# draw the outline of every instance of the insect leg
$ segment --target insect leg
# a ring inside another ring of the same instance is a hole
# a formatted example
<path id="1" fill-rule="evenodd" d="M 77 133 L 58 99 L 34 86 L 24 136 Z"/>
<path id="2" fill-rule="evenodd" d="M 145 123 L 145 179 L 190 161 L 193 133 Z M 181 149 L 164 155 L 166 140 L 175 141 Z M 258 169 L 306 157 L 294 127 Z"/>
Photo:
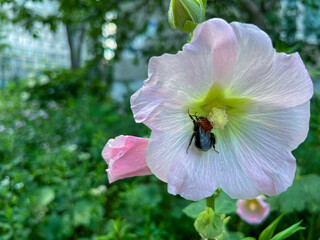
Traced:
<path id="1" fill-rule="evenodd" d="M 219 153 L 215 148 L 216 138 L 215 140 L 215 136 L 212 132 L 211 134 L 211 138 L 212 148 L 213 148 L 215 152 Z"/>
<path id="2" fill-rule="evenodd" d="M 193 117 L 197 118 L 195 119 L 198 120 L 198 118 L 197 113 L 196 113 L 193 115 L 190 114 L 189 110 L 188 108 L 188 112 L 189 116 L 195 125 L 197 123 L 194 119 Z"/>
<path id="3" fill-rule="evenodd" d="M 196 122 L 194 118 L 192 117 L 195 116 L 196 116 L 197 119 L 197 116 L 195 115 L 191 115 L 189 112 L 189 108 L 188 110 L 188 114 L 189 116 L 192 120 L 194 125 L 196 125 Z"/>
<path id="4" fill-rule="evenodd" d="M 188 146 L 186 152 L 188 155 L 188 150 L 190 146 L 195 135 L 195 133 L 193 133 Z"/>
<path id="5" fill-rule="evenodd" d="M 220 153 L 215 149 L 215 145 L 213 145 L 213 148 L 215 152 Z"/>

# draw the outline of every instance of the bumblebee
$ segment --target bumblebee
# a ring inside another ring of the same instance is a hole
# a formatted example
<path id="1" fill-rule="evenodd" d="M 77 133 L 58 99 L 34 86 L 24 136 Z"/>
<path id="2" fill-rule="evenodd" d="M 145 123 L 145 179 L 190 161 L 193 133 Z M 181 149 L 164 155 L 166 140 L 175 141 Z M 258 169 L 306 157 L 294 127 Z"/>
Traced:
<path id="1" fill-rule="evenodd" d="M 212 148 L 214 149 L 214 151 L 218 153 L 215 148 L 216 140 L 215 135 L 210 131 L 213 129 L 212 125 L 209 120 L 205 117 L 201 116 L 199 118 L 196 114 L 192 115 L 191 115 L 188 109 L 188 114 L 192 121 L 193 121 L 194 127 L 194 131 L 190 140 L 189 144 L 187 148 L 187 153 L 190 146 L 193 140 L 194 137 L 195 139 L 195 146 L 199 149 L 206 152 Z"/>

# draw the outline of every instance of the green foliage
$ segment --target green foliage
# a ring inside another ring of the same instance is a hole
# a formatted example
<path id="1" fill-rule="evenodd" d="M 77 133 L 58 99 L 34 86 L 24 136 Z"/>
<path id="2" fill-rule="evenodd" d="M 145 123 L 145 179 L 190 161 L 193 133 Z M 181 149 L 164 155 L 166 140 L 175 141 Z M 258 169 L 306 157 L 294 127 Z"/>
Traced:
<path id="1" fill-rule="evenodd" d="M 302 221 L 298 222 L 299 223 L 294 224 L 286 229 L 280 232 L 273 236 L 275 230 L 277 226 L 282 219 L 284 215 L 285 214 L 281 214 L 278 218 L 271 223 L 260 235 L 258 240 L 281 240 L 286 239 L 298 231 L 306 229 L 305 228 L 300 226 L 300 225 Z"/>
<path id="2" fill-rule="evenodd" d="M 264 230 L 262 232 L 260 235 L 258 240 L 269 240 L 271 239 L 278 224 L 281 220 L 283 218 L 284 214 L 282 214 L 277 218 Z"/>
<path id="3" fill-rule="evenodd" d="M 40 207 L 44 207 L 48 205 L 49 203 L 53 201 L 55 197 L 55 193 L 53 189 L 49 187 L 43 187 L 41 188 L 40 188 L 36 196 L 35 197 L 34 203 L 38 205 Z"/>
<path id="4" fill-rule="evenodd" d="M 236 199 L 231 199 L 228 195 L 223 192 L 221 192 L 217 198 L 215 200 L 215 209 L 216 213 L 221 214 L 225 214 L 229 215 L 230 214 L 234 214 L 237 208 L 235 202 L 236 204 Z M 206 208 L 206 203 L 205 199 L 200 201 L 191 203 L 187 207 L 183 209 L 183 211 L 187 216 L 191 218 L 196 219 L 201 212 Z"/>
<path id="5" fill-rule="evenodd" d="M 300 225 L 302 221 L 301 221 L 284 230 L 275 235 L 272 239 L 273 240 L 281 240 L 286 239 L 298 231 L 303 230 L 306 228 L 298 225 Z"/>
<path id="6" fill-rule="evenodd" d="M 312 173 L 320 175 L 320 150 L 319 152 L 320 140 L 320 98 L 315 96 L 312 100 L 310 106 L 311 110 L 310 129 L 306 141 L 299 146 L 299 148 L 294 151 L 294 155 L 297 160 L 297 170 L 299 175 L 306 175 Z M 318 84 L 319 80 L 314 83 Z"/>
<path id="7" fill-rule="evenodd" d="M 27 79 L 2 90 L 0 96 L 0 203 L 0 240 L 19 239 L 110 239 L 182 239 L 191 236 L 196 236 L 196 232 L 190 227 L 193 223 L 191 219 L 184 219 L 184 224 L 175 224 L 183 219 L 182 210 L 189 201 L 168 195 L 165 185 L 152 177 L 144 177 L 123 180 L 107 186 L 106 164 L 101 156 L 101 151 L 107 140 L 121 134 L 140 136 L 149 136 L 149 131 L 145 126 L 135 123 L 127 100 L 123 103 L 117 103 L 110 99 L 103 84 L 97 80 L 88 78 L 86 69 L 74 72 L 63 70 L 53 72 L 47 71 L 31 76 Z"/>
<path id="8" fill-rule="evenodd" d="M 320 208 L 319 204 L 320 200 L 320 193 L 319 189 L 320 175 L 311 174 L 303 176 L 296 178 L 293 184 L 287 191 L 282 193 L 279 195 L 271 197 L 267 200 L 270 202 L 273 209 L 279 209 L 283 212 L 286 212 L 290 213 L 298 211 L 300 212 L 306 210 L 311 213 L 320 213 Z"/>

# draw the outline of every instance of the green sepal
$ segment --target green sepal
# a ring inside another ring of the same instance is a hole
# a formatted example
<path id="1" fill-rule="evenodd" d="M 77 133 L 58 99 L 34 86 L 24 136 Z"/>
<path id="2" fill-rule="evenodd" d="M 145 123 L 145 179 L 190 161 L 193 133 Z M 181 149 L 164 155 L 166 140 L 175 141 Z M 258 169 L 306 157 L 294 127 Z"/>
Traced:
<path id="1" fill-rule="evenodd" d="M 231 218 L 230 216 L 226 217 L 224 213 L 223 215 L 222 213 L 221 218 L 223 221 L 222 233 L 216 238 L 219 240 L 229 240 L 230 238 L 230 237 L 227 231 L 227 227 L 226 226 L 229 221 Z"/>
<path id="2" fill-rule="evenodd" d="M 223 227 L 223 220 L 222 220 L 220 215 L 216 214 L 212 208 L 208 207 L 206 207 L 205 211 L 201 212 L 196 220 L 194 224 L 194 226 L 198 233 L 204 238 L 209 238 L 207 239 L 213 238 L 218 236 L 222 233 Z"/>
<path id="3" fill-rule="evenodd" d="M 207 4 L 207 0 L 202 0 L 203 10 L 203 21 L 205 21 L 205 15 Z"/>
<path id="4" fill-rule="evenodd" d="M 280 232 L 275 235 L 272 239 L 273 240 L 281 240 L 285 239 L 289 237 L 298 231 L 303 230 L 306 228 L 301 226 L 300 225 L 302 221 L 301 219 L 301 221 Z"/>
<path id="5" fill-rule="evenodd" d="M 265 229 L 263 231 L 260 235 L 258 239 L 259 240 L 269 240 L 271 239 L 278 224 L 285 214 L 286 213 L 283 213 L 276 219 Z"/>
<path id="6" fill-rule="evenodd" d="M 197 25 L 197 24 L 192 22 L 188 20 L 187 20 L 184 25 L 183 30 L 183 32 L 190 33 L 192 33 L 195 28 Z"/>

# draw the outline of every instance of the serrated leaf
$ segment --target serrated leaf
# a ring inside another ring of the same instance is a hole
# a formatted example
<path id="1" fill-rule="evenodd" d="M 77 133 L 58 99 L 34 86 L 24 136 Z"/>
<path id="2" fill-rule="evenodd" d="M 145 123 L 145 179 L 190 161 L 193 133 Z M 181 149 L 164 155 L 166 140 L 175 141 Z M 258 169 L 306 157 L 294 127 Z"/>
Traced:
<path id="1" fill-rule="evenodd" d="M 276 219 L 265 229 L 263 231 L 260 235 L 258 239 L 259 240 L 270 240 L 273 235 L 274 232 L 278 224 L 283 217 L 285 213 L 282 214 Z"/>
<path id="2" fill-rule="evenodd" d="M 298 231 L 303 230 L 306 228 L 301 226 L 300 225 L 302 221 L 299 222 L 282 231 L 275 235 L 272 239 L 273 240 L 281 240 L 285 239 L 289 237 Z"/>

